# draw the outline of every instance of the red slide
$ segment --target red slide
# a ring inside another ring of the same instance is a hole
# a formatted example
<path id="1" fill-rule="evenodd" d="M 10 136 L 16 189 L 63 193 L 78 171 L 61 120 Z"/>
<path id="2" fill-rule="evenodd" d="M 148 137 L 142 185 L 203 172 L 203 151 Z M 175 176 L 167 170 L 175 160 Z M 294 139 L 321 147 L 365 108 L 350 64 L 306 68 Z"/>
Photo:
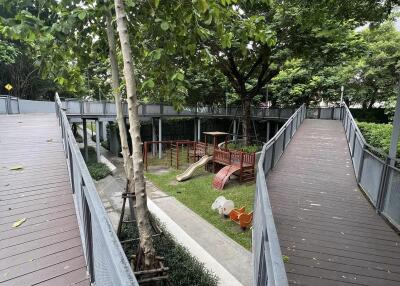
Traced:
<path id="1" fill-rule="evenodd" d="M 237 171 L 240 170 L 240 166 L 238 165 L 229 165 L 224 167 L 223 167 L 216 175 L 213 180 L 212 184 L 214 188 L 219 190 L 223 190 L 225 184 L 229 179 L 232 174 Z"/>

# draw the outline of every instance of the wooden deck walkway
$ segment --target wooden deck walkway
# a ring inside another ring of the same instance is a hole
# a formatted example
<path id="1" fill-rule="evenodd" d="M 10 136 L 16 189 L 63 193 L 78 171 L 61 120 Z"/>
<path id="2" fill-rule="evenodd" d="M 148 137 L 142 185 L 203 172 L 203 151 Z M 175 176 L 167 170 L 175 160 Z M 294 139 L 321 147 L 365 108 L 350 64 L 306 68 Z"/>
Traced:
<path id="1" fill-rule="evenodd" d="M 61 140 L 61 132 L 55 114 L 26 114 L 22 115 L 0 115 L 0 285 L 90 285 L 87 274 L 80 236 L 64 153 Z M 13 223 L 21 219 L 27 220 L 18 227 L 13 227 Z M 10 170 L 19 166 L 22 170 Z"/>
<path id="2" fill-rule="evenodd" d="M 374 210 L 357 186 L 347 143 L 341 122 L 330 120 L 305 120 L 275 168 L 270 174 L 267 182 L 276 225 L 283 255 L 288 256 L 289 262 L 285 264 L 290 284 L 315 286 L 360 285 L 383 286 L 400 285 L 400 238 Z"/>

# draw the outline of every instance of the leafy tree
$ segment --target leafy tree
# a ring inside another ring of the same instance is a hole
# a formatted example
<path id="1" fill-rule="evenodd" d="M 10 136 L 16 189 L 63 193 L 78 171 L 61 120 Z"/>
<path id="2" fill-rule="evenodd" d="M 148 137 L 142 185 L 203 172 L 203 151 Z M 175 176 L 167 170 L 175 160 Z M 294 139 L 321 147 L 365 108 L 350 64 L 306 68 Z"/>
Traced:
<path id="1" fill-rule="evenodd" d="M 353 102 L 361 102 L 364 108 L 372 108 L 375 102 L 383 102 L 395 96 L 396 83 L 398 82 L 400 69 L 400 32 L 396 30 L 391 19 L 377 26 L 370 27 L 361 32 L 361 36 L 366 44 L 366 49 L 359 58 L 354 58 L 344 70 L 344 74 L 347 75 L 345 83 L 348 88 L 347 92 Z"/>
<path id="2" fill-rule="evenodd" d="M 367 6 L 364 1 L 353 1 L 345 5 L 340 1 L 331 1 L 326 6 L 315 0 L 307 4 L 302 1 L 235 1 L 231 0 L 217 1 L 196 0 L 192 1 L 141 1 L 133 3 L 127 8 L 128 14 L 132 16 L 131 31 L 137 43 L 134 47 L 141 68 L 139 77 L 144 79 L 142 89 L 147 91 L 148 96 L 154 95 L 162 98 L 165 94 L 174 96 L 171 100 L 184 102 L 188 100 L 188 90 L 198 90 L 195 83 L 187 81 L 192 69 L 196 69 L 200 78 L 210 79 L 210 75 L 224 75 L 229 86 L 223 90 L 234 91 L 239 97 L 244 111 L 243 134 L 250 140 L 250 107 L 254 99 L 262 93 L 265 87 L 279 72 L 288 60 L 299 58 L 309 59 L 321 52 L 321 46 L 331 51 L 324 58 L 320 57 L 322 63 L 335 56 L 334 51 L 344 49 L 338 45 L 334 48 L 329 46 L 334 41 L 340 39 L 342 25 L 354 28 L 368 20 L 381 20 L 390 10 L 394 1 L 369 1 Z M 224 93 L 219 96 L 214 102 L 223 102 Z M 202 93 L 195 93 L 196 97 Z"/>

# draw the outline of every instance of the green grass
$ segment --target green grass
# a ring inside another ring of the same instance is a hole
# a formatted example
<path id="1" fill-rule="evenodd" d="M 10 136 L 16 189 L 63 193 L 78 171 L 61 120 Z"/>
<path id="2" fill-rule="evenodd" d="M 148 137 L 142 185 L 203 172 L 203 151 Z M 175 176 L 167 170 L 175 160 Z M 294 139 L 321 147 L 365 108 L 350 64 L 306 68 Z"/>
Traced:
<path id="1" fill-rule="evenodd" d="M 111 174 L 111 170 L 104 163 L 98 162 L 97 161 L 97 157 L 95 149 L 91 146 L 88 146 L 88 160 L 86 163 L 87 166 L 90 174 L 94 180 L 99 180 Z M 81 152 L 84 158 L 84 150 L 82 147 Z"/>
<path id="2" fill-rule="evenodd" d="M 232 181 L 226 185 L 224 191 L 218 191 L 212 188 L 212 180 L 215 175 L 202 170 L 197 172 L 194 177 L 187 181 L 178 183 L 174 178 L 183 171 L 172 170 L 167 173 L 158 174 L 147 172 L 146 175 L 155 185 L 165 192 L 175 197 L 181 202 L 210 223 L 241 245 L 250 250 L 251 248 L 251 230 L 248 229 L 244 231 L 235 223 L 227 219 L 222 217 L 215 211 L 211 210 L 211 205 L 218 196 L 223 196 L 227 199 L 233 200 L 236 207 L 240 207 L 245 206 L 247 212 L 252 211 L 254 198 L 255 187 L 255 183 L 248 183 L 240 185 Z"/>

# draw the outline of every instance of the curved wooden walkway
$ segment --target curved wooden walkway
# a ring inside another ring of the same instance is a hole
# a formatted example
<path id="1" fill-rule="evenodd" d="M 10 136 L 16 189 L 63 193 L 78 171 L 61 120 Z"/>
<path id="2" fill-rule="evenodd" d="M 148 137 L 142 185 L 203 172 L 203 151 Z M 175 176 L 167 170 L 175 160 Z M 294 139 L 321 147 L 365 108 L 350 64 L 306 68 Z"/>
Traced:
<path id="1" fill-rule="evenodd" d="M 290 285 L 329 286 L 345 285 L 396 286 L 400 285 L 400 238 L 374 210 L 357 186 L 348 147 L 341 121 L 308 119 L 303 123 L 267 180 L 273 212 L 283 255 L 288 256 L 289 262 L 285 264 Z"/>
<path id="2" fill-rule="evenodd" d="M 55 114 L 25 114 L 23 115 L 0 115 L 0 285 L 90 285 L 87 275 L 86 267 L 70 184 L 67 166 L 61 140 L 61 132 Z M 27 220 L 18 227 L 13 227 L 13 223 L 21 219 Z M 10 170 L 19 166 L 21 170 Z"/>

